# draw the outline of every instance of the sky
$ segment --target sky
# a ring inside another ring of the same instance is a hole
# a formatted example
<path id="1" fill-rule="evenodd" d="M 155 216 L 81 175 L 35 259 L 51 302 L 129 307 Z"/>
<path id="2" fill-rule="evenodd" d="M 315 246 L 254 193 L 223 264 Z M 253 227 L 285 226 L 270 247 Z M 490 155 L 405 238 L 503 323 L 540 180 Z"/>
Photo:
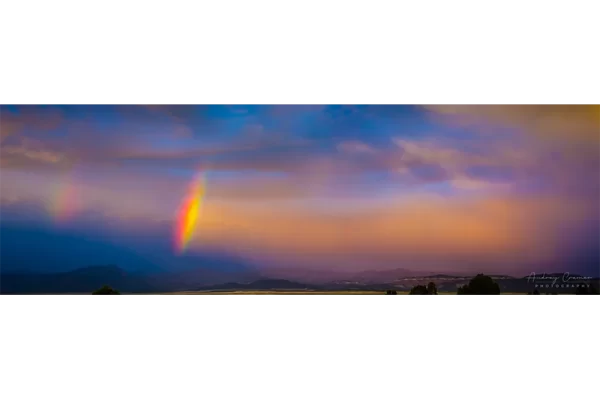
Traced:
<path id="1" fill-rule="evenodd" d="M 63 270 L 108 262 L 130 270 L 174 270 L 206 265 L 221 269 L 239 263 L 261 269 L 352 271 L 403 269 L 432 272 L 528 274 L 534 272 L 600 273 L 600 106 L 550 105 L 167 105 L 16 106 L 4 105 L 0 107 L 0 259 L 3 270 Z M 181 216 L 195 183 L 201 190 L 196 218 L 185 246 L 181 246 Z"/>

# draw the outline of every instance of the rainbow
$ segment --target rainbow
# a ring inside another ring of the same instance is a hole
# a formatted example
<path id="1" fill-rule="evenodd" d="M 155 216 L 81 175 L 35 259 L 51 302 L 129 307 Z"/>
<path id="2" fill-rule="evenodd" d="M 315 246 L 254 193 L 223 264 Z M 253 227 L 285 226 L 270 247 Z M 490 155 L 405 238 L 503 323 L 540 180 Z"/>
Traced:
<path id="1" fill-rule="evenodd" d="M 77 210 L 78 206 L 76 188 L 70 176 L 66 176 L 58 182 L 48 203 L 48 211 L 55 222 L 60 223 L 67 221 L 73 217 Z"/>
<path id="2" fill-rule="evenodd" d="M 202 202 L 204 198 L 205 190 L 205 181 L 204 174 L 199 173 L 194 179 L 190 185 L 187 195 L 182 202 L 177 215 L 175 227 L 175 249 L 177 253 L 181 254 L 186 251 L 195 231 L 200 214 Z"/>

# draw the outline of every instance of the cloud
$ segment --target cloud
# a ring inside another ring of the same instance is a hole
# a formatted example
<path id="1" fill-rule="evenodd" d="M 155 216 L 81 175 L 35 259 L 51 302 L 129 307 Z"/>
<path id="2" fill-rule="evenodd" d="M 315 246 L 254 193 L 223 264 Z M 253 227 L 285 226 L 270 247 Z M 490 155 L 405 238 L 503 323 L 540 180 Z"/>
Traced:
<path id="1" fill-rule="evenodd" d="M 477 143 L 486 162 L 471 165 L 470 170 L 475 171 L 477 167 L 486 166 L 504 170 L 518 184 L 519 190 L 530 191 L 535 190 L 558 195 L 583 196 L 593 199 L 598 199 L 600 190 L 600 106 L 596 105 L 434 105 L 424 106 L 439 123 L 448 126 L 452 126 L 470 134 L 469 139 L 471 143 Z"/>
<path id="2" fill-rule="evenodd" d="M 520 134 L 527 135 L 532 134 L 541 139 L 563 141 L 593 145 L 600 143 L 600 105 L 430 105 L 424 107 L 428 110 L 445 118 L 446 121 L 464 126 L 479 127 L 493 125 L 499 128 L 509 128 L 518 129 Z"/>
<path id="3" fill-rule="evenodd" d="M 14 112 L 6 106 L 0 106 L 0 143 L 10 136 L 22 133 L 27 130 L 35 130 L 43 132 L 55 129 L 64 121 L 63 116 L 61 112 L 55 109 L 49 109 L 36 106 L 23 106 L 18 113 Z"/>
<path id="4" fill-rule="evenodd" d="M 373 154 L 377 152 L 374 148 L 362 142 L 358 141 L 343 141 L 337 145 L 337 150 L 343 153 L 354 154 Z"/>
<path id="5" fill-rule="evenodd" d="M 145 105 L 133 106 L 135 107 L 139 107 L 153 112 L 157 112 L 171 114 L 171 110 L 175 111 L 180 107 L 176 106 L 166 105 L 147 104 Z"/>
<path id="6" fill-rule="evenodd" d="M 0 149 L 0 165 L 4 168 L 20 168 L 25 169 L 38 168 L 60 168 L 68 165 L 69 161 L 66 154 L 47 148 L 41 141 L 37 140 L 20 137 L 12 144 L 3 145 Z"/>
<path id="7" fill-rule="evenodd" d="M 324 105 L 270 105 L 266 106 L 267 112 L 265 112 L 269 115 L 277 117 L 288 117 L 297 115 L 316 114 L 321 114 L 326 110 L 328 106 Z"/>
<path id="8" fill-rule="evenodd" d="M 51 133 L 65 123 L 65 119 L 61 111 L 53 107 L 29 106 L 20 106 L 17 112 L 3 105 L 0 109 L 0 165 L 4 168 L 20 168 L 24 169 L 37 168 L 52 168 L 61 167 L 68 163 L 68 154 L 46 143 Z"/>
<path id="9" fill-rule="evenodd" d="M 23 121 L 17 117 L 11 114 L 4 112 L 3 113 L 0 108 L 0 144 L 6 138 L 21 130 L 23 127 Z"/>
<path id="10" fill-rule="evenodd" d="M 195 137 L 187 123 L 197 117 L 195 113 L 206 114 L 207 107 L 151 106 L 117 106 L 118 113 L 129 117 L 128 123 L 115 125 L 110 131 L 103 130 L 93 121 L 85 119 L 63 120 L 65 134 L 45 137 L 36 136 L 37 144 L 34 149 L 20 143 L 3 143 L 3 166 L 11 168 L 40 168 L 46 160 L 47 167 L 63 167 L 67 165 L 112 165 L 148 167 L 156 170 L 173 168 L 194 170 L 200 166 L 213 170 L 247 172 L 255 171 L 284 173 L 305 185 L 313 181 L 319 181 L 321 185 L 334 184 L 334 180 L 361 180 L 363 175 L 400 170 L 410 171 L 410 184 L 450 179 L 454 174 L 454 166 L 465 153 L 439 144 L 397 139 L 398 148 L 393 149 L 378 149 L 360 140 L 342 140 L 335 145 L 337 152 L 324 153 L 324 139 L 307 139 L 301 136 L 268 129 L 265 123 L 252 117 L 242 124 L 236 135 L 227 134 Z M 324 115 L 325 106 L 270 106 L 265 109 L 268 115 L 278 115 L 285 109 L 285 117 L 309 114 Z M 156 121 L 149 123 L 148 115 L 166 116 L 165 122 L 152 129 Z M 350 109 L 354 113 L 363 113 L 362 108 Z M 139 125 L 140 120 L 148 123 Z"/>
<path id="11" fill-rule="evenodd" d="M 516 172 L 528 169 L 537 162 L 534 157 L 525 153 L 521 150 L 496 143 L 493 147 L 486 143 L 469 143 L 469 148 L 461 148 L 462 142 L 450 138 L 411 140 L 400 137 L 396 137 L 391 139 L 397 147 L 397 152 L 387 152 L 388 162 L 394 172 L 405 179 L 421 182 L 444 181 L 449 183 L 457 189 L 466 189 L 470 190 L 487 188 L 492 189 L 506 188 L 517 178 L 523 178 Z"/>
<path id="12" fill-rule="evenodd" d="M 297 158 L 304 151 L 300 150 L 310 145 L 309 141 L 287 135 L 268 132 L 259 124 L 250 124 L 238 136 L 221 138 L 217 137 L 194 137 L 187 126 L 176 123 L 160 124 L 160 129 L 138 128 L 136 124 L 122 126 L 118 125 L 111 130 L 100 129 L 94 122 L 85 119 L 69 121 L 65 121 L 60 135 L 40 135 L 37 131 L 32 133 L 25 130 L 21 119 L 2 120 L 8 128 L 0 150 L 2 158 L 2 166 L 6 168 L 35 169 L 46 163 L 51 167 L 60 167 L 64 164 L 93 165 L 135 165 L 155 168 L 179 168 L 192 170 L 200 166 L 204 168 L 222 168 L 229 171 L 236 168 L 279 169 L 271 162 L 291 156 Z"/>
<path id="13" fill-rule="evenodd" d="M 459 165 L 472 161 L 473 156 L 469 161 L 466 154 L 451 147 L 441 145 L 440 143 L 433 141 L 423 141 L 407 140 L 400 138 L 394 138 L 393 141 L 402 151 L 402 157 L 404 162 L 408 163 L 415 162 L 439 164 L 449 168 L 455 168 Z"/>
<path id="14" fill-rule="evenodd" d="M 495 182 L 481 179 L 474 179 L 467 176 L 455 176 L 450 182 L 452 186 L 458 189 L 463 190 L 484 190 L 488 192 L 501 190 L 506 192 L 512 188 L 512 183 Z"/>
<path id="15" fill-rule="evenodd" d="M 153 112 L 162 113 L 166 114 L 175 118 L 182 118 L 188 116 L 195 115 L 198 110 L 203 108 L 203 106 L 191 105 L 166 105 L 148 104 L 150 105 L 130 106 L 124 106 L 127 107 L 139 107 Z"/>

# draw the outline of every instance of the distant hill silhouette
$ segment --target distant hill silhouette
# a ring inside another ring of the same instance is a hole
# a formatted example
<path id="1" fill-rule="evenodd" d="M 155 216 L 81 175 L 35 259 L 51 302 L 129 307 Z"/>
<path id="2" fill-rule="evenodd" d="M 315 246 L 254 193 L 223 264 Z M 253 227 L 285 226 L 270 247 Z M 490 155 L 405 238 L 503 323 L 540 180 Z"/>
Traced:
<path id="1" fill-rule="evenodd" d="M 339 282 L 384 283 L 392 282 L 398 279 L 410 276 L 423 275 L 428 274 L 424 272 L 418 272 L 401 268 L 382 270 L 348 271 L 338 268 L 326 269 L 304 268 L 282 268 L 266 267 L 261 269 L 262 275 L 270 278 L 285 279 L 293 281 L 310 283 L 319 285 L 324 284 L 330 284 L 333 282 Z"/>
<path id="2" fill-rule="evenodd" d="M 76 228 L 57 231 L 46 225 L 24 227 L 3 221 L 0 225 L 0 273 L 5 274 L 22 274 L 27 271 L 42 274 L 53 274 L 70 272 L 89 265 L 97 265 L 102 266 L 117 265 L 130 273 L 137 271 L 162 286 L 175 289 L 185 286 L 225 283 L 230 281 L 255 280 L 260 278 L 253 265 L 247 260 L 225 251 L 210 250 L 190 251 L 184 254 L 174 255 L 170 244 L 153 236 L 142 239 L 123 235 L 117 240 L 104 232 L 96 232 L 82 231 Z"/>
<path id="3" fill-rule="evenodd" d="M 456 275 L 440 274 L 437 274 L 433 275 L 428 275 L 423 277 L 423 278 L 436 279 L 463 279 L 466 277 L 463 275 Z"/>
<path id="4" fill-rule="evenodd" d="M 165 292 L 188 290 L 207 285 L 221 284 L 233 280 L 244 281 L 260 278 L 259 274 L 253 271 L 245 270 L 234 270 L 224 271 L 214 268 L 194 268 L 182 271 L 157 273 L 132 273 L 113 265 L 93 266 L 75 269 L 71 271 L 55 273 L 23 272 L 14 272 L 2 273 L 0 277 L 0 294 L 42 294 L 65 293 L 89 293 L 105 285 L 111 286 L 122 293 Z"/>
<path id="5" fill-rule="evenodd" d="M 245 282 L 257 280 L 261 277 L 256 271 L 249 269 L 242 269 L 225 271 L 218 268 L 205 268 L 200 267 L 182 271 L 167 273 L 153 274 L 148 277 L 153 286 L 159 288 L 164 291 L 175 291 L 188 290 L 202 286 L 213 285 L 221 285 L 230 282 Z"/>
<path id="6" fill-rule="evenodd" d="M 142 257 L 122 244 L 107 242 L 100 237 L 87 236 L 78 232 L 53 232 L 48 228 L 7 226 L 1 225 L 0 230 L 0 248 L 2 272 L 20 273 L 25 269 L 34 270 L 40 273 L 55 273 L 71 271 L 89 265 L 125 265 L 132 269 L 148 271 L 158 270 L 157 263 L 152 261 L 147 257 Z"/>
<path id="7" fill-rule="evenodd" d="M 42 294 L 65 293 L 90 293 L 102 286 L 107 285 L 116 288 L 122 292 L 136 292 L 151 291 L 155 289 L 144 276 L 136 274 L 130 274 L 117 266 L 110 265 L 106 266 L 92 266 L 61 273 L 44 274 L 40 273 L 7 273 L 1 275 L 0 286 L 0 294 Z"/>
<path id="8" fill-rule="evenodd" d="M 348 280 L 357 281 L 367 283 L 382 283 L 391 282 L 399 279 L 417 275 L 419 274 L 413 271 L 402 268 L 396 268 L 398 269 L 382 270 L 369 270 L 360 272 L 349 277 Z"/>

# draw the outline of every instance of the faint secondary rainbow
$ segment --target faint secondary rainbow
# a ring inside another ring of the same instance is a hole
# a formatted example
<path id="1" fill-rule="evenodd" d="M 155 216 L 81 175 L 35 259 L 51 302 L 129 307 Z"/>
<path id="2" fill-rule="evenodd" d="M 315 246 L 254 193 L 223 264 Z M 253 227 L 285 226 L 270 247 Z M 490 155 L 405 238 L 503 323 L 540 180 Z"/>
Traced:
<path id="1" fill-rule="evenodd" d="M 205 192 L 205 178 L 203 173 L 199 173 L 194 179 L 190 185 L 188 192 L 181 205 L 178 211 L 175 229 L 175 251 L 180 254 L 186 251 L 193 236 L 200 216 L 201 208 Z"/>
<path id="2" fill-rule="evenodd" d="M 66 176 L 59 181 L 54 189 L 48 204 L 48 211 L 56 223 L 60 223 L 64 222 L 72 218 L 77 211 L 78 206 L 76 188 L 71 176 Z"/>

